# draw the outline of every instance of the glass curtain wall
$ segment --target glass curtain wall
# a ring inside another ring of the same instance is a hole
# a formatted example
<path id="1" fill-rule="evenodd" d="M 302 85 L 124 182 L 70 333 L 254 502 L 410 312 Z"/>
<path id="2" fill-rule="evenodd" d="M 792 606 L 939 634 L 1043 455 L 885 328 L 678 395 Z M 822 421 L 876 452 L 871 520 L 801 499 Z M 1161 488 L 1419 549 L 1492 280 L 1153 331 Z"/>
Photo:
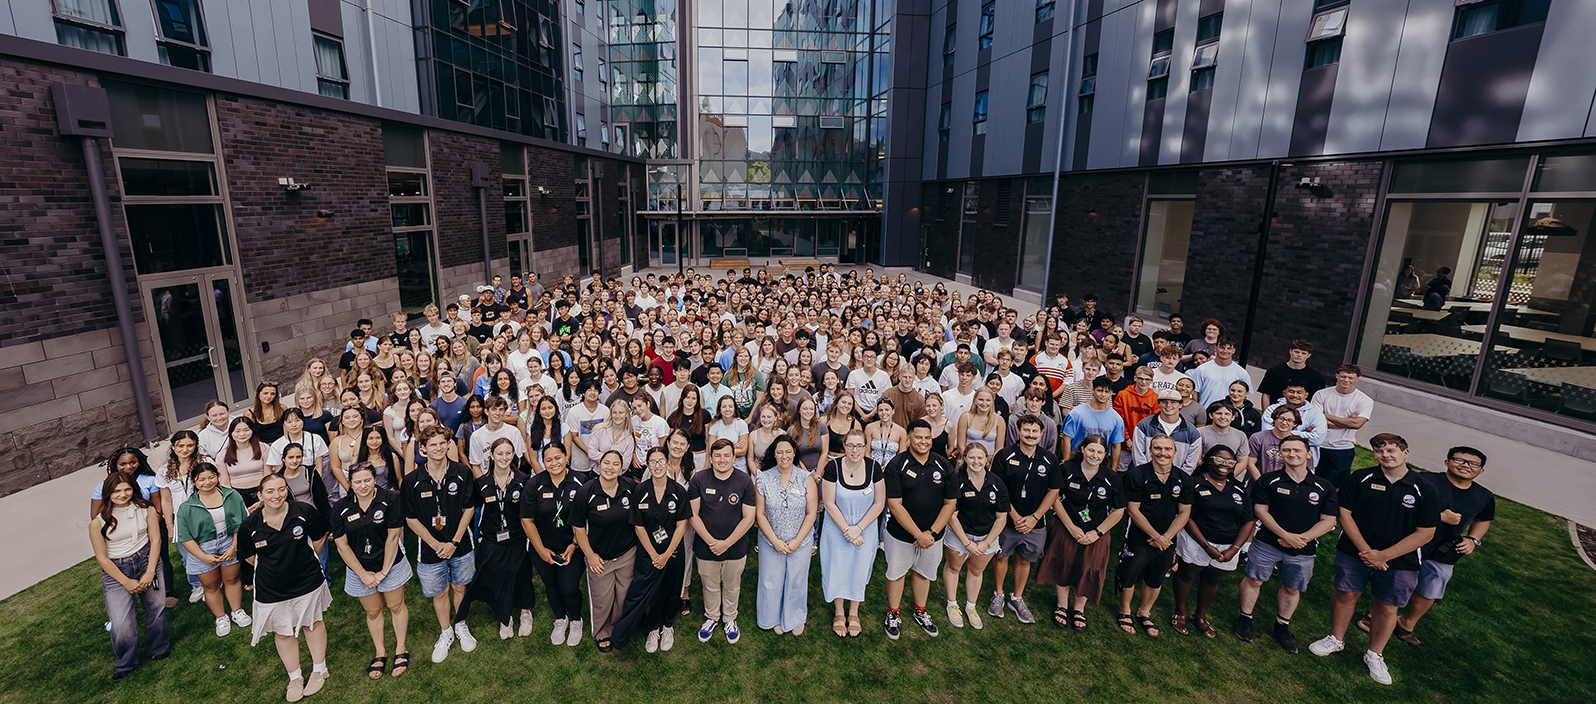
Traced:
<path id="1" fill-rule="evenodd" d="M 599 61 L 599 72 L 609 71 L 612 75 L 602 77 L 610 91 L 611 117 L 618 134 L 627 138 L 618 140 L 613 146 L 622 153 L 645 158 L 662 159 L 678 158 L 678 85 L 676 0 L 608 0 L 609 62 Z"/>
<path id="2" fill-rule="evenodd" d="M 428 8 L 416 12 L 416 46 L 424 110 L 441 118 L 565 142 L 563 64 L 560 7 L 558 0 L 417 0 L 417 6 Z"/>

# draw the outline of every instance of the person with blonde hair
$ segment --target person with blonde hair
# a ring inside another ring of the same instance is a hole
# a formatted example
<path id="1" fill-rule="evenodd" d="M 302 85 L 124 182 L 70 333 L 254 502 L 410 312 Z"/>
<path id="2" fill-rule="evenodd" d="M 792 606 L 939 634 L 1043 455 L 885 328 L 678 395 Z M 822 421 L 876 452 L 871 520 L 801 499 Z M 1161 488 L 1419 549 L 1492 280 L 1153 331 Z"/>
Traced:
<path id="1" fill-rule="evenodd" d="M 1000 548 L 1000 541 L 1008 515 L 1010 498 L 1008 489 L 1000 477 L 989 471 L 991 456 L 983 445 L 977 443 L 970 446 L 964 456 L 962 478 L 956 510 L 948 525 L 949 529 L 943 538 L 945 557 L 942 571 L 947 599 L 946 613 L 953 627 L 962 628 L 967 617 L 971 628 L 979 630 L 984 627 L 975 601 L 981 592 L 984 571 Z M 961 611 L 958 600 L 959 574 L 965 567 L 966 602 Z"/>

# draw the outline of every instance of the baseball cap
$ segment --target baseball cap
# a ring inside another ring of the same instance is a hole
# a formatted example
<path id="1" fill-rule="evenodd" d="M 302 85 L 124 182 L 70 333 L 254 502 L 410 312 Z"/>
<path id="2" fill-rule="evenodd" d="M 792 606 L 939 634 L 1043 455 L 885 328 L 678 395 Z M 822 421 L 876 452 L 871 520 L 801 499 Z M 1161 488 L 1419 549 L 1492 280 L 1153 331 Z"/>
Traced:
<path id="1" fill-rule="evenodd" d="M 1178 401 L 1183 400 L 1183 396 L 1179 391 L 1174 389 L 1165 388 L 1159 390 L 1157 393 L 1157 400 L 1174 400 Z"/>

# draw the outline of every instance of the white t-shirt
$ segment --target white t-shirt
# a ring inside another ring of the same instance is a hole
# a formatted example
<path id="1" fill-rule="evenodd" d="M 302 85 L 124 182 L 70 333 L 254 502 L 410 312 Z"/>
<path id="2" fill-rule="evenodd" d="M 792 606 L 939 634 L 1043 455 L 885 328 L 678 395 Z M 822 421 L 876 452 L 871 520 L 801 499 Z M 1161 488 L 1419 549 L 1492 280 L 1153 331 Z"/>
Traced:
<path id="1" fill-rule="evenodd" d="M 851 371 L 846 381 L 846 387 L 854 391 L 858 409 L 861 414 L 867 414 L 873 411 L 883 392 L 894 385 L 891 378 L 886 371 L 878 368 L 874 374 L 868 374 L 862 368 Z"/>
<path id="2" fill-rule="evenodd" d="M 584 402 L 572 403 L 562 424 L 566 432 L 576 432 L 586 445 L 593 428 L 606 421 L 609 416 L 609 409 L 602 404 L 595 404 L 595 409 L 590 412 Z M 572 469 L 587 472 L 592 464 L 585 452 L 573 449 L 570 462 Z"/>
<path id="3" fill-rule="evenodd" d="M 303 447 L 303 455 L 302 466 L 320 469 L 323 460 L 328 457 L 328 448 L 325 441 L 318 435 L 312 433 L 304 432 L 298 442 Z M 278 466 L 282 464 L 282 454 L 287 445 L 291 442 L 286 435 L 272 443 L 267 452 L 266 462 L 267 466 Z"/>
<path id="4" fill-rule="evenodd" d="M 517 455 L 525 455 L 526 447 L 519 430 L 515 427 L 504 423 L 497 431 L 490 431 L 487 426 L 479 428 L 471 434 L 469 443 L 468 462 L 472 465 L 481 467 L 486 465 L 490 446 L 500 438 L 505 438 L 510 440 Z"/>
<path id="5" fill-rule="evenodd" d="M 942 388 L 936 379 L 928 375 L 923 378 L 917 378 L 912 386 L 923 394 L 942 393 Z"/>
<path id="6" fill-rule="evenodd" d="M 528 388 L 535 384 L 543 389 L 546 395 L 551 395 L 555 393 L 556 387 L 552 379 L 547 375 L 542 375 L 535 381 L 528 378 L 528 374 L 520 374 L 518 378 L 519 391 L 521 398 L 526 399 Z M 537 354 L 534 350 L 533 354 Z"/>
<path id="7" fill-rule="evenodd" d="M 544 355 L 535 348 L 530 348 L 526 353 L 522 353 L 518 349 L 509 353 L 506 356 L 506 364 L 508 369 L 519 379 L 526 377 L 528 373 L 526 364 L 528 360 L 536 356 L 542 363 Z"/>
<path id="8" fill-rule="evenodd" d="M 739 418 L 728 424 L 722 420 L 718 420 L 706 428 L 707 439 L 706 444 L 712 446 L 716 439 L 726 439 L 734 443 L 742 436 L 750 433 L 747 423 Z M 739 470 L 746 471 L 746 460 L 743 454 L 738 454 L 735 460 L 735 467 Z"/>
<path id="9" fill-rule="evenodd" d="M 1024 379 L 1018 375 L 1011 372 L 1006 376 L 1002 376 L 1002 388 L 998 395 L 1012 408 L 1014 408 L 1019 397 L 1024 391 L 1026 387 L 1026 383 Z"/>
<path id="10" fill-rule="evenodd" d="M 1160 391 L 1166 389 L 1178 391 L 1177 386 L 1177 382 L 1181 379 L 1189 378 L 1186 374 L 1176 371 L 1166 373 L 1163 366 L 1153 371 L 1153 380 L 1150 385 L 1150 388 L 1155 391 Z"/>
<path id="11" fill-rule="evenodd" d="M 441 319 L 435 328 L 430 324 L 420 327 L 423 344 L 427 349 L 435 349 L 435 345 L 436 341 L 439 337 L 451 334 L 451 328 L 446 322 Z"/>
<path id="12" fill-rule="evenodd" d="M 1355 415 L 1364 418 L 1371 418 L 1374 407 L 1373 399 L 1360 390 L 1355 389 L 1351 394 L 1341 394 L 1332 386 L 1320 390 L 1313 395 L 1311 401 L 1326 414 L 1342 417 L 1351 417 Z M 1327 423 L 1322 449 L 1344 450 L 1354 447 L 1357 430 L 1351 429 L 1329 427 Z"/>
<path id="13" fill-rule="evenodd" d="M 971 408 L 976 390 L 981 387 L 972 385 L 971 391 L 967 394 L 961 394 L 956 386 L 941 393 L 944 404 L 944 416 L 951 422 L 956 424 L 961 416 Z"/>
<path id="14" fill-rule="evenodd" d="M 654 447 L 661 445 L 669 434 L 671 430 L 664 418 L 657 414 L 651 414 L 650 418 L 646 421 L 633 417 L 633 432 L 636 443 L 636 458 L 639 463 L 646 464 L 646 452 Z"/>

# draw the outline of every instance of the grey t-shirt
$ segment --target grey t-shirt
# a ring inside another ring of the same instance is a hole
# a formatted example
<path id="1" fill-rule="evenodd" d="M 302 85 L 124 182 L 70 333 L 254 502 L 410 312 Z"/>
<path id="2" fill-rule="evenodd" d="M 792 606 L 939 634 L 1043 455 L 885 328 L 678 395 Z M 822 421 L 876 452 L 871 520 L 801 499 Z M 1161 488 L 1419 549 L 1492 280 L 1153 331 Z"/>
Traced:
<path id="1" fill-rule="evenodd" d="M 1229 448 L 1238 458 L 1250 455 L 1248 437 L 1242 432 L 1234 428 L 1228 428 L 1226 433 L 1222 434 L 1211 425 L 1197 428 L 1202 440 L 1201 452 L 1205 454 L 1209 449 L 1217 445 L 1223 445 Z"/>

